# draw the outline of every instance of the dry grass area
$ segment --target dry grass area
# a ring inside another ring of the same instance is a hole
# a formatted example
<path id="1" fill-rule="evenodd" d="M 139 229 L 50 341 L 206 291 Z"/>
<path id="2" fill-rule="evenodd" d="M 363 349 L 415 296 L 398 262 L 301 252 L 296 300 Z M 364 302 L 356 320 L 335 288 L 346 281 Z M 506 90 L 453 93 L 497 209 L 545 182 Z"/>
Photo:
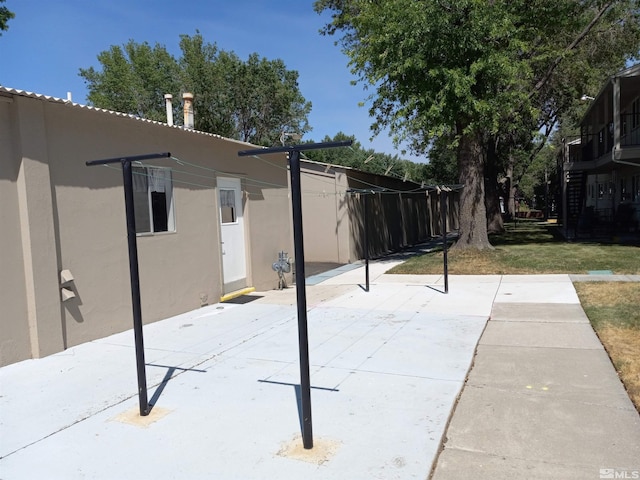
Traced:
<path id="1" fill-rule="evenodd" d="M 640 410 L 640 283 L 608 282 L 584 283 L 576 283 L 575 287 L 583 307 L 601 341 L 609 355 L 636 408 Z"/>

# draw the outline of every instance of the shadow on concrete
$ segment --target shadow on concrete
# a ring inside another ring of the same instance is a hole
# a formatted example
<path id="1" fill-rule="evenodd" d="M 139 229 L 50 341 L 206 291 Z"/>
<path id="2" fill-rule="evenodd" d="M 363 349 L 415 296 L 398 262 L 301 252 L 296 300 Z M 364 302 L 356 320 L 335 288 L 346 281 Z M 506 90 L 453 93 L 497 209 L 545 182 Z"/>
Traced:
<path id="1" fill-rule="evenodd" d="M 185 368 L 170 366 L 154 364 L 149 363 L 145 366 L 149 366 L 168 369 L 165 376 L 157 387 L 154 393 L 149 401 L 149 405 L 152 410 L 162 394 L 168 383 L 174 376 L 177 370 L 178 372 L 176 376 L 187 371 L 202 373 L 206 373 L 206 370 L 202 370 L 190 368 Z"/>
<path id="2" fill-rule="evenodd" d="M 227 300 L 221 303 L 225 303 L 243 305 L 252 302 L 259 299 L 263 298 L 263 296 L 257 295 L 243 295 Z"/>
<path id="3" fill-rule="evenodd" d="M 301 436 L 303 433 L 303 419 L 302 404 L 301 389 L 300 384 L 295 384 L 291 383 L 274 381 L 268 380 L 258 380 L 258 382 L 284 386 L 294 387 L 297 405 L 298 414 L 300 430 Z M 319 387 L 310 386 L 311 389 L 327 391 L 334 392 L 338 392 L 339 390 L 335 388 Z"/>

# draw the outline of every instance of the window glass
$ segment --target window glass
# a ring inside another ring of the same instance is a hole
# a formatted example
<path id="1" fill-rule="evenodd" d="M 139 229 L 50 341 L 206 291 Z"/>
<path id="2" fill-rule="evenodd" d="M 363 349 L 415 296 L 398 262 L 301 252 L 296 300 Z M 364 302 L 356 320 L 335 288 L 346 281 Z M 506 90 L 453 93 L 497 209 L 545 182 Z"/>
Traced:
<path id="1" fill-rule="evenodd" d="M 173 210 L 172 185 L 171 173 L 169 169 L 153 167 L 133 167 L 134 207 L 136 226 L 136 233 L 151 233 L 171 231 L 175 231 L 175 224 Z"/>
<path id="2" fill-rule="evenodd" d="M 222 223 L 234 223 L 237 221 L 236 214 L 236 207 L 235 190 L 221 189 L 219 191 L 220 198 L 221 220 Z"/>

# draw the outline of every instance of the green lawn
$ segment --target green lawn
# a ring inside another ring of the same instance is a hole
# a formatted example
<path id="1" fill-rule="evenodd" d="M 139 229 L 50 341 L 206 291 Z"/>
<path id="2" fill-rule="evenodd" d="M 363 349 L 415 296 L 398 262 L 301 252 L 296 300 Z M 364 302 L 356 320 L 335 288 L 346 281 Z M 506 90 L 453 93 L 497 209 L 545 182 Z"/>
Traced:
<path id="1" fill-rule="evenodd" d="M 576 242 L 568 243 L 553 232 L 557 227 L 538 222 L 518 222 L 517 227 L 510 223 L 505 234 L 491 236 L 490 240 L 495 249 L 478 252 L 469 252 L 450 250 L 448 256 L 449 274 L 534 274 L 565 273 L 584 274 L 594 270 L 610 270 L 615 274 L 640 274 L 640 246 L 609 244 L 593 242 Z M 412 258 L 406 262 L 392 269 L 389 273 L 406 274 L 440 274 L 443 269 L 443 255 L 441 250 Z"/>

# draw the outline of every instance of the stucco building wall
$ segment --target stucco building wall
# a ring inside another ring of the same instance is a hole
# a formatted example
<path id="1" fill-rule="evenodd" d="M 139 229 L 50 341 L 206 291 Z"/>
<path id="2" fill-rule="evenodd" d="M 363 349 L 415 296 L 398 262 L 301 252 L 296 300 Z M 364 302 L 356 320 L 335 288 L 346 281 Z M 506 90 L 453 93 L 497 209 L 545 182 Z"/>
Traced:
<path id="1" fill-rule="evenodd" d="M 270 156 L 268 163 L 254 157 L 237 157 L 237 151 L 253 147 L 240 142 L 49 99 L 3 92 L 0 104 L 0 177 L 2 272 L 0 276 L 0 365 L 50 354 L 68 347 L 131 328 L 132 318 L 123 182 L 120 165 L 86 167 L 87 160 L 169 151 L 184 164 L 172 159 L 151 160 L 144 164 L 172 169 L 175 232 L 137 235 L 143 320 L 148 323 L 219 301 L 222 291 L 222 256 L 216 179 L 223 175 L 241 178 L 247 258 L 247 285 L 260 289 L 276 288 L 278 280 L 271 268 L 279 250 L 292 248 L 285 156 Z M 66 286 L 76 297 L 62 302 L 59 273 L 68 268 L 75 280 Z"/>

